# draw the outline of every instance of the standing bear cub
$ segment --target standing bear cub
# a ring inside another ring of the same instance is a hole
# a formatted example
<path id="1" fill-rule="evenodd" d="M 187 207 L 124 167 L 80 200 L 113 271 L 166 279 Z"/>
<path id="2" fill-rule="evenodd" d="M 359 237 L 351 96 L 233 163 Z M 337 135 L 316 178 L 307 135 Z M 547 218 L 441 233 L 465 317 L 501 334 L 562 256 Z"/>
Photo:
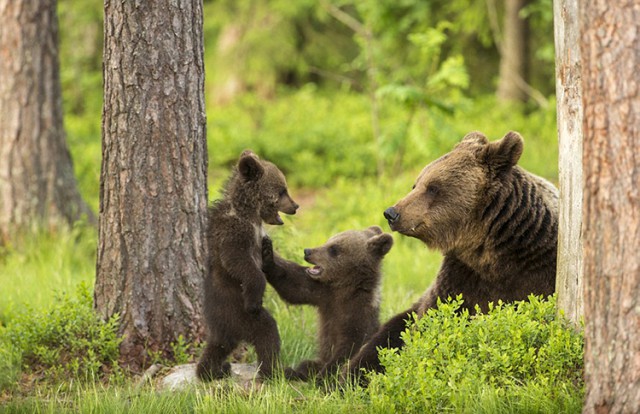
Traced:
<path id="1" fill-rule="evenodd" d="M 269 282 L 284 300 L 293 304 L 309 304 L 317 307 L 319 316 L 319 359 L 302 361 L 295 369 L 285 370 L 287 378 L 306 380 L 315 375 L 320 379 L 336 372 L 339 364 L 348 360 L 377 330 L 379 325 L 381 262 L 393 245 L 393 239 L 391 235 L 383 233 L 379 226 L 373 226 L 361 231 L 351 230 L 332 236 L 323 246 L 304 250 L 305 260 L 315 266 L 306 267 L 285 260 L 273 253 L 271 242 L 267 237 L 263 242 L 263 268 Z"/>
<path id="2" fill-rule="evenodd" d="M 423 315 L 428 309 L 436 307 L 438 299 L 444 300 L 462 294 L 465 308 L 473 312 L 476 305 L 487 312 L 489 302 L 525 300 L 530 294 L 551 295 L 555 289 L 556 255 L 558 220 L 558 190 L 549 182 L 516 166 L 523 150 L 523 139 L 516 132 L 509 132 L 502 139 L 490 143 L 482 133 L 473 132 L 466 135 L 452 151 L 427 165 L 419 175 L 410 193 L 384 212 L 391 229 L 407 236 L 419 239 L 429 247 L 441 251 L 444 257 L 435 281 L 415 304 L 386 323 L 349 363 L 349 372 L 356 377 L 361 368 L 383 371 L 378 358 L 378 348 L 402 348 L 401 334 L 412 314 Z"/>
<path id="3" fill-rule="evenodd" d="M 289 195 L 284 175 L 274 164 L 260 159 L 252 152 L 247 150 L 242 153 L 235 169 L 225 187 L 223 198 L 215 202 L 209 210 L 207 238 L 209 252 L 205 285 L 205 317 L 208 327 L 208 342 L 197 368 L 197 375 L 204 380 L 220 378 L 230 373 L 230 364 L 225 360 L 241 340 L 254 346 L 258 359 L 261 375 L 270 377 L 280 351 L 280 338 L 275 320 L 262 305 L 266 282 L 262 267 L 262 239 L 264 235 L 263 223 L 278 225 L 284 224 L 278 212 L 294 215 L 298 207 Z"/>

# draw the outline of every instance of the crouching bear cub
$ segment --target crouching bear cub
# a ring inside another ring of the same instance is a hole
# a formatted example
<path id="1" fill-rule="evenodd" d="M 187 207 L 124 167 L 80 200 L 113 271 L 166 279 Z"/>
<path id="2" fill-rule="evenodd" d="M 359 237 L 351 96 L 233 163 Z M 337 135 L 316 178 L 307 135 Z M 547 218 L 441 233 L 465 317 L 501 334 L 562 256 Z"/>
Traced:
<path id="1" fill-rule="evenodd" d="M 254 345 L 262 376 L 269 377 L 280 352 L 280 338 L 275 320 L 262 305 L 266 282 L 262 269 L 261 244 L 264 235 L 263 224 L 283 225 L 279 212 L 294 214 L 299 206 L 289 196 L 284 175 L 274 164 L 260 159 L 250 151 L 245 151 L 241 155 L 236 168 L 225 186 L 223 198 L 215 202 L 209 210 L 207 238 L 209 252 L 205 285 L 205 319 L 209 329 L 207 344 L 197 368 L 197 374 L 201 379 L 208 380 L 222 377 L 230 373 L 230 364 L 224 361 L 242 340 Z"/>
<path id="2" fill-rule="evenodd" d="M 360 348 L 379 327 L 381 263 L 383 258 L 393 246 L 393 236 L 383 233 L 379 226 L 373 226 L 361 231 L 351 230 L 332 236 L 323 246 L 304 250 L 305 260 L 315 266 L 305 267 L 285 260 L 273 253 L 271 242 L 267 237 L 263 242 L 263 268 L 269 282 L 284 300 L 293 304 L 309 304 L 317 307 L 319 316 L 319 359 L 303 361 L 294 369 L 286 369 L 286 378 L 306 380 L 315 375 L 320 379 L 334 373 L 339 364 L 345 361 Z"/>
<path id="3" fill-rule="evenodd" d="M 511 131 L 498 141 L 490 143 L 480 132 L 468 133 L 452 151 L 426 166 L 419 175 L 410 193 L 384 212 L 391 229 L 407 236 L 419 239 L 429 247 L 442 251 L 444 258 L 434 283 L 415 304 L 386 323 L 349 363 L 349 372 L 357 376 L 360 367 L 382 371 L 378 358 L 377 347 L 402 348 L 401 335 L 411 314 L 423 315 L 427 309 L 437 307 L 437 300 L 462 294 L 465 307 L 472 313 L 476 304 L 485 312 L 489 302 L 525 300 L 529 294 L 550 295 L 555 291 L 556 254 L 558 219 L 558 191 L 550 182 L 528 172 L 516 165 L 523 151 L 523 140 L 519 134 Z"/>

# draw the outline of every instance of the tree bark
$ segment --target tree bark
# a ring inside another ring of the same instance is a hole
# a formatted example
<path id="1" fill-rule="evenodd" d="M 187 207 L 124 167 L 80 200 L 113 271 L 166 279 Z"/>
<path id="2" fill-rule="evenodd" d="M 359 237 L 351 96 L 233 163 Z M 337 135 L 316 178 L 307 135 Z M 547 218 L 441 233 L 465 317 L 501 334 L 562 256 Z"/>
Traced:
<path id="1" fill-rule="evenodd" d="M 121 354 L 123 363 L 134 370 L 142 369 L 149 362 L 148 353 L 161 351 L 165 356 L 171 356 L 170 344 L 181 335 L 187 340 L 200 340 L 204 332 L 202 317 L 202 292 L 206 263 L 207 155 L 205 127 L 202 0 L 162 1 L 115 1 L 105 0 L 104 53 L 103 156 L 101 175 L 99 235 L 95 297 L 95 305 L 102 317 L 120 314 Z"/>
<path id="2" fill-rule="evenodd" d="M 578 327 L 583 316 L 582 261 L 582 187 L 583 183 L 582 172 L 582 125 L 583 115 L 582 108 L 581 61 L 579 47 L 578 0 L 555 0 L 554 7 L 557 113 L 559 148 L 559 183 L 560 187 L 558 253 L 556 286 L 558 310 Z"/>
<path id="3" fill-rule="evenodd" d="M 579 2 L 580 48 L 582 59 L 582 84 L 584 119 L 583 165 L 584 169 L 584 231 L 585 363 L 586 395 L 584 413 L 640 413 L 640 155 L 640 35 L 640 6 L 637 1 L 623 0 L 597 0 L 589 2 Z"/>
<path id="4" fill-rule="evenodd" d="M 526 64 L 528 52 L 528 42 L 529 30 L 527 20 L 520 17 L 520 11 L 527 5 L 527 0 L 505 0 L 505 11 L 503 37 L 499 45 L 500 53 L 499 80 L 497 92 L 498 99 L 502 101 L 524 101 L 527 96 L 523 87 L 526 84 L 527 78 Z"/>
<path id="5" fill-rule="evenodd" d="M 58 26 L 55 0 L 30 1 L 22 0 L 0 0 L 0 245 L 18 231 L 38 225 L 54 227 L 64 222 L 71 223 L 85 216 L 91 221 L 96 219 L 78 192 L 71 157 L 67 147 L 63 124 L 58 54 Z"/>

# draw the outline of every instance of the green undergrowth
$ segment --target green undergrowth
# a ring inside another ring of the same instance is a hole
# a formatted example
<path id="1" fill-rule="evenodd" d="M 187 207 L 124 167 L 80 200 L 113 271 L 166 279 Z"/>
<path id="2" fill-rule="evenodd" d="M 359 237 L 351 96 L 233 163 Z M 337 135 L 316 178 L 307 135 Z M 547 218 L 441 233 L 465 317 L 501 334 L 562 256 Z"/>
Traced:
<path id="1" fill-rule="evenodd" d="M 120 372 L 117 363 L 121 338 L 117 337 L 118 317 L 113 317 L 103 322 L 93 310 L 93 294 L 85 284 L 81 283 L 74 294 L 55 294 L 55 302 L 50 308 L 34 309 L 27 305 L 15 313 L 6 326 L 0 328 L 0 342 L 2 349 L 0 356 L 0 366 L 6 369 L 0 376 L 0 386 L 9 387 L 20 381 L 19 373 L 24 372 L 31 382 L 41 382 L 49 384 L 64 384 L 71 380 L 86 382 L 103 380 Z"/>
<path id="2" fill-rule="evenodd" d="M 52 311 L 44 313 L 27 313 L 2 330 L 0 337 L 4 354 L 8 339 L 29 378 L 40 375 L 28 390 L 7 387 L 5 376 L 0 401 L 1 412 L 208 412 L 271 413 L 292 412 L 331 413 L 335 412 L 376 413 L 401 412 L 520 413 L 580 412 L 583 397 L 582 363 L 583 344 L 581 335 L 556 316 L 555 299 L 543 300 L 537 297 L 515 304 L 497 304 L 486 314 L 472 316 L 459 309 L 460 299 L 441 304 L 407 329 L 403 336 L 406 344 L 401 352 L 390 350 L 380 352 L 386 374 L 371 374 L 369 388 L 351 387 L 329 393 L 321 387 L 277 378 L 263 383 L 235 383 L 229 380 L 206 384 L 197 384 L 180 391 L 160 390 L 151 384 L 141 386 L 136 378 L 128 377 L 116 369 L 107 369 L 117 357 L 117 342 L 111 323 L 98 322 L 92 313 L 87 288 L 81 288 L 74 296 L 62 298 Z M 270 307 L 280 324 L 283 343 L 296 343 L 303 348 L 282 357 L 287 363 L 311 351 L 312 338 L 292 334 L 302 330 L 277 306 Z M 6 368 L 6 359 L 3 354 L 0 367 Z M 46 374 L 42 369 L 47 363 L 50 369 Z"/>
<path id="3" fill-rule="evenodd" d="M 461 298 L 440 304 L 438 309 L 429 310 L 424 317 L 417 320 L 402 336 L 406 344 L 401 353 L 394 350 L 381 350 L 381 361 L 386 369 L 386 375 L 372 374 L 369 393 L 373 407 L 387 412 L 544 413 L 577 412 L 581 410 L 584 383 L 582 378 L 583 338 L 581 332 L 577 332 L 561 317 L 557 317 L 554 296 L 547 301 L 532 295 L 528 301 L 506 304 L 501 302 L 491 306 L 488 313 L 470 316 L 468 310 L 461 310 Z"/>

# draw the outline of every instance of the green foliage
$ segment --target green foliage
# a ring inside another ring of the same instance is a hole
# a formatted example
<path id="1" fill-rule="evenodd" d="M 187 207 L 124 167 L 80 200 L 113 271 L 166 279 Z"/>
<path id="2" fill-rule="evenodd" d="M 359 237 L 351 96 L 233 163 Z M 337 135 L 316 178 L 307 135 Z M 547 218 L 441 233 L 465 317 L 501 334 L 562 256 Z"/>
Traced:
<path id="1" fill-rule="evenodd" d="M 170 346 L 170 352 L 167 356 L 162 350 L 152 351 L 151 350 L 147 351 L 152 364 L 159 364 L 165 366 L 171 366 L 185 364 L 193 362 L 194 354 L 200 355 L 202 344 L 200 343 L 191 343 L 186 341 L 183 335 L 179 335 L 177 339 L 169 344 Z"/>
<path id="2" fill-rule="evenodd" d="M 254 95 L 246 95 L 229 105 L 208 111 L 208 133 L 210 168 L 218 179 L 226 177 L 242 150 L 249 148 L 281 167 L 293 187 L 309 187 L 322 188 L 341 179 L 352 180 L 376 176 L 378 159 L 389 176 L 397 176 L 400 172 L 420 169 L 430 161 L 449 151 L 468 131 L 481 130 L 492 140 L 498 139 L 510 130 L 519 131 L 525 138 L 523 165 L 533 172 L 553 180 L 557 175 L 556 112 L 552 101 L 549 109 L 539 109 L 526 115 L 510 106 L 500 106 L 492 96 L 472 100 L 457 100 L 455 106 L 443 111 L 433 108 L 438 105 L 420 106 L 419 101 L 429 99 L 420 89 L 403 86 L 389 85 L 378 92 L 385 96 L 386 102 L 380 113 L 381 146 L 377 147 L 373 138 L 369 99 L 364 95 L 347 92 L 336 92 L 329 94 L 310 85 L 300 90 L 284 94 L 270 101 L 263 100 Z"/>
<path id="3" fill-rule="evenodd" d="M 268 102 L 258 99 L 253 95 L 245 97 L 235 105 L 217 109 L 209 113 L 208 125 L 210 156 L 213 165 L 228 166 L 235 162 L 243 149 L 251 148 L 261 156 L 274 162 L 284 171 L 290 184 L 297 186 L 326 186 L 338 177 L 353 178 L 375 174 L 375 152 L 371 141 L 370 122 L 367 99 L 351 94 L 342 95 L 339 102 L 318 92 L 311 85 L 284 98 Z"/>
<path id="4" fill-rule="evenodd" d="M 440 304 L 438 309 L 431 309 L 402 335 L 406 344 L 401 353 L 394 350 L 380 350 L 381 362 L 386 368 L 386 374 L 372 374 L 369 392 L 373 407 L 386 412 L 478 412 L 495 410 L 495 412 L 555 412 L 578 411 L 581 406 L 583 391 L 582 369 L 583 343 L 582 335 L 571 328 L 565 320 L 556 317 L 555 298 L 546 301 L 532 295 L 528 301 L 491 306 L 488 313 L 470 316 L 467 310 L 461 310 L 461 298 Z"/>
<path id="5" fill-rule="evenodd" d="M 92 294 L 86 284 L 80 284 L 74 296 L 67 294 L 58 295 L 55 305 L 46 310 L 36 310 L 29 307 L 17 312 L 5 328 L 0 328 L 0 342 L 8 350 L 1 355 L 3 359 L 0 365 L 9 367 L 15 376 L 20 368 L 26 373 L 32 374 L 47 381 L 62 381 L 72 378 L 80 380 L 96 380 L 110 373 L 110 369 L 117 367 L 120 339 L 116 334 L 119 317 L 115 316 L 103 322 L 93 310 Z"/>

